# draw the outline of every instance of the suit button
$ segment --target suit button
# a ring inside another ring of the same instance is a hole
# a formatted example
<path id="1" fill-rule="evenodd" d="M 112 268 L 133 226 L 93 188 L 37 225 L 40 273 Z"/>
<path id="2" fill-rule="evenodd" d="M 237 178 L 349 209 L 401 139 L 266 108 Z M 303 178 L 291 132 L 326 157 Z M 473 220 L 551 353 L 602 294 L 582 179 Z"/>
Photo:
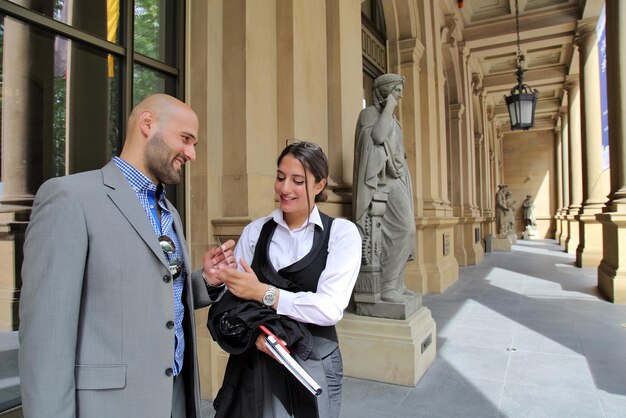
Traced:
<path id="1" fill-rule="evenodd" d="M 173 321 L 169 321 L 166 323 L 166 327 L 169 329 L 172 329 L 174 326 L 175 325 Z"/>
<path id="2" fill-rule="evenodd" d="M 171 276 L 169 275 L 164 275 L 162 279 L 163 281 L 163 282 L 167 283 L 170 282 L 171 278 Z"/>
<path id="3" fill-rule="evenodd" d="M 172 368 L 168 368 L 165 370 L 165 374 L 169 377 L 171 377 L 173 374 L 173 370 Z"/>

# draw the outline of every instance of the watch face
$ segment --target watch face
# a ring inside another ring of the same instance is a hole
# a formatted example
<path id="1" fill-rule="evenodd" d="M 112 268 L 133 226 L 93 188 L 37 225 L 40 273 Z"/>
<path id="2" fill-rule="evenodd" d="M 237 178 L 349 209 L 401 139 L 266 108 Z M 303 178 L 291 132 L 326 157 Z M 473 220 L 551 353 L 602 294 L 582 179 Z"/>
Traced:
<path id="1" fill-rule="evenodd" d="M 275 291 L 274 289 L 270 289 L 264 294 L 263 299 L 263 304 L 268 307 L 273 305 L 275 302 L 276 297 L 275 296 Z"/>

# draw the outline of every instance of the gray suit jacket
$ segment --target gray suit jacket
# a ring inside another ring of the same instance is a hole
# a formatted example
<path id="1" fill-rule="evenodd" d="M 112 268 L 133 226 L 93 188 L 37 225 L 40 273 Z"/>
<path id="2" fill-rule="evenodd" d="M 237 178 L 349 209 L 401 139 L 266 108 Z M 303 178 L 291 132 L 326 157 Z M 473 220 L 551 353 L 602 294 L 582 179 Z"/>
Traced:
<path id="1" fill-rule="evenodd" d="M 115 163 L 111 162 L 102 169 L 49 180 L 38 191 L 26 235 L 20 305 L 19 356 L 23 409 L 26 417 L 153 418 L 170 418 L 173 380 L 165 373 L 174 363 L 174 330 L 167 325 L 173 319 L 173 288 L 165 257 L 152 227 L 133 189 Z M 199 270 L 188 274 L 183 297 L 186 306 L 184 323 L 186 344 L 183 371 L 186 386 L 188 416 L 200 416 L 199 383 L 196 356 L 194 310 L 212 302 Z M 174 226 L 183 248 L 185 268 L 190 273 L 190 260 L 179 215 L 168 201 L 167 203 L 174 216 Z"/>

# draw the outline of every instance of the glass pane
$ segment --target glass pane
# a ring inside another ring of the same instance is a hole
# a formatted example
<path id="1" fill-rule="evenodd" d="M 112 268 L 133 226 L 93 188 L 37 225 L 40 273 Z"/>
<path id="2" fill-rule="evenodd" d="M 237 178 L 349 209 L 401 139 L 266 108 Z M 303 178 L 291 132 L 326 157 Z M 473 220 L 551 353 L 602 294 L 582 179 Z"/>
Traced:
<path id="1" fill-rule="evenodd" d="M 68 151 L 66 172 L 73 173 L 100 168 L 104 165 L 116 154 L 121 143 L 120 122 L 120 98 L 119 61 L 113 56 L 86 46 L 77 42 L 70 42 L 69 49 L 70 53 L 68 71 L 67 121 L 69 126 L 66 147 Z"/>
<path id="2" fill-rule="evenodd" d="M 24 6 L 31 10 L 89 33 L 103 39 L 116 43 L 120 43 L 120 0 L 30 0 L 26 6 L 24 1 L 9 0 L 15 3 Z"/>
<path id="3" fill-rule="evenodd" d="M 133 91 L 133 106 L 137 105 L 142 100 L 149 95 L 157 93 L 166 93 L 175 96 L 176 94 L 176 78 L 155 71 L 139 64 L 135 64 L 134 70 Z"/>
<path id="4" fill-rule="evenodd" d="M 1 74 L 2 150 L 1 161 L 3 180 L 0 203 L 16 203 L 33 196 L 38 188 L 46 179 L 71 173 L 101 167 L 117 152 L 121 142 L 119 116 L 120 109 L 119 78 L 119 63 L 111 56 L 81 44 L 30 26 L 10 18 L 5 18 L 0 33 L 2 60 Z"/>
<path id="5" fill-rule="evenodd" d="M 521 123 L 524 124 L 531 124 L 533 115 L 532 108 L 533 102 L 528 100 L 522 100 L 521 103 Z"/>
<path id="6" fill-rule="evenodd" d="M 176 48 L 178 40 L 178 33 L 176 29 L 178 1 L 173 0 L 136 0 L 135 2 L 134 33 L 135 51 L 142 54 L 170 65 L 176 65 Z"/>

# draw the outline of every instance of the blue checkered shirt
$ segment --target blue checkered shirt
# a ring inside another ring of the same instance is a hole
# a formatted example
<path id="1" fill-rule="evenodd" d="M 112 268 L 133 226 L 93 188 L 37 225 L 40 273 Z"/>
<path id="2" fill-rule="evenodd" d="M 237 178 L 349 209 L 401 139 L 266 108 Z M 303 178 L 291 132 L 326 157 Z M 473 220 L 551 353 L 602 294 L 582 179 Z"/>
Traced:
<path id="1" fill-rule="evenodd" d="M 173 217 L 165 203 L 165 190 L 162 189 L 157 202 L 161 211 L 161 222 L 159 222 L 154 204 L 156 200 L 157 186 L 142 173 L 130 164 L 118 157 L 112 159 L 125 176 L 134 190 L 155 232 L 155 238 L 162 235 L 167 235 L 174 241 L 176 248 L 175 254 L 165 254 L 168 261 L 175 258 L 183 261 L 183 255 L 179 239 L 173 227 Z M 178 375 L 183 366 L 184 348 L 185 342 L 182 324 L 184 316 L 184 306 L 182 302 L 182 295 L 186 276 L 186 272 L 183 263 L 183 268 L 178 278 L 173 281 L 173 291 L 175 336 L 174 375 Z"/>

